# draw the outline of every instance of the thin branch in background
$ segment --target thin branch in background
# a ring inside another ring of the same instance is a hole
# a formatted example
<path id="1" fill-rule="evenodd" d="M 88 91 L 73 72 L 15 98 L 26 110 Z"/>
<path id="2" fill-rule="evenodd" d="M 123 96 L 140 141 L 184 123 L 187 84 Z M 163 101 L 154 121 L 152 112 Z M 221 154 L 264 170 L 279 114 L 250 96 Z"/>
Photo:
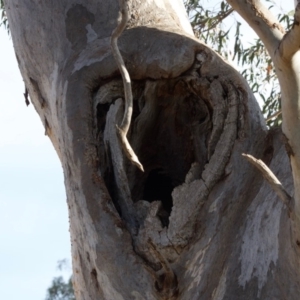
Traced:
<path id="1" fill-rule="evenodd" d="M 193 28 L 196 36 L 226 59 L 234 62 L 244 77 L 249 83 L 250 87 L 258 100 L 262 105 L 262 111 L 265 116 L 272 115 L 280 110 L 280 104 L 281 96 L 279 84 L 274 66 L 269 55 L 260 39 L 257 39 L 247 47 L 243 38 L 244 24 L 242 24 L 235 19 L 234 23 L 229 29 L 222 18 L 229 15 L 232 8 L 222 0 L 217 12 L 214 8 L 207 8 L 201 1 L 185 0 L 185 4 L 188 13 L 191 19 Z M 293 22 L 293 12 L 286 13 L 281 10 L 281 13 L 276 15 L 277 18 L 288 31 Z M 281 124 L 282 118 L 280 114 L 267 122 L 269 127 L 277 126 Z M 215 21 L 220 19 L 220 24 Z M 279 10 L 281 9 L 275 5 Z"/>
<path id="2" fill-rule="evenodd" d="M 215 15 L 213 24 L 201 32 L 205 32 L 213 29 L 219 24 L 233 12 L 234 12 L 234 9 L 230 8 L 232 9 L 229 9 L 228 11 L 220 13 L 216 16 Z"/>
<path id="3" fill-rule="evenodd" d="M 280 110 L 276 112 L 267 118 L 266 121 L 267 122 L 271 121 L 273 118 L 277 117 L 282 114 L 282 111 Z"/>

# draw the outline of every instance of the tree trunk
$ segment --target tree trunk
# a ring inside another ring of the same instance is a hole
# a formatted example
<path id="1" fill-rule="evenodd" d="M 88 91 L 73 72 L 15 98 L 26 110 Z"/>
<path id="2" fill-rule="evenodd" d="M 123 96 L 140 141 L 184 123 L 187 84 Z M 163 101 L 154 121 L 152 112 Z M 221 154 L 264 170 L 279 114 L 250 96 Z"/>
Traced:
<path id="1" fill-rule="evenodd" d="M 130 20 L 118 43 L 132 80 L 133 100 L 133 115 L 128 139 L 145 169 L 144 174 L 124 156 L 116 131 L 116 125 L 122 121 L 124 106 L 124 95 L 122 79 L 111 52 L 110 37 L 118 22 L 119 0 L 65 0 L 57 1 L 5 0 L 13 41 L 20 69 L 32 101 L 59 156 L 63 167 L 69 212 L 73 263 L 74 286 L 77 299 L 93 300 L 100 299 L 231 299 L 298 299 L 300 290 L 299 281 L 299 248 L 293 235 L 289 212 L 258 171 L 242 157 L 241 153 L 249 153 L 263 160 L 278 177 L 291 194 L 293 185 L 289 161 L 279 130 L 267 130 L 258 106 L 247 84 L 239 73 L 209 48 L 195 39 L 184 15 L 181 1 L 161 0 L 129 0 Z"/>

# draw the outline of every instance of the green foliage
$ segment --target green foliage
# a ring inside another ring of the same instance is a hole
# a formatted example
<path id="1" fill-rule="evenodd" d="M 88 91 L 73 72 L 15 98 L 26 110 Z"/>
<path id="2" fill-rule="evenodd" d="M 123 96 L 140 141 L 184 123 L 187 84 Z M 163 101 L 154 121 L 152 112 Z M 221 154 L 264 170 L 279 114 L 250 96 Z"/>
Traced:
<path id="1" fill-rule="evenodd" d="M 254 40 L 251 44 L 243 38 L 244 26 L 238 19 L 226 1 L 220 1 L 216 6 L 212 7 L 199 0 L 186 0 L 185 5 L 193 28 L 196 36 L 202 41 L 219 53 L 223 57 L 235 63 L 238 69 L 248 82 L 259 103 L 260 103 L 265 117 L 268 118 L 279 110 L 281 106 L 281 96 L 279 84 L 273 64 L 265 48 L 260 39 Z M 270 4 L 269 8 L 277 17 L 279 21 L 287 30 L 291 28 L 292 22 L 293 11 L 286 13 L 281 12 L 272 0 L 265 0 L 266 4 Z M 281 124 L 281 115 L 267 122 L 269 127 L 275 126 Z"/>
<path id="2" fill-rule="evenodd" d="M 53 278 L 51 285 L 48 289 L 47 291 L 47 295 L 45 300 L 76 300 L 74 294 L 74 292 L 72 282 L 72 278 L 71 276 L 67 282 L 63 279 L 62 275 L 57 277 Z M 67 260 L 65 259 L 58 261 L 57 268 L 61 271 L 64 269 L 69 269 L 69 265 Z"/>
<path id="3" fill-rule="evenodd" d="M 4 26 L 4 27 L 7 31 L 9 35 L 10 33 L 10 32 L 8 20 L 7 18 L 5 9 L 4 4 L 4 0 L 0 0 L 0 26 Z"/>
<path id="4" fill-rule="evenodd" d="M 210 1 L 198 0 L 183 0 L 195 34 L 198 38 L 216 51 L 224 58 L 235 63 L 238 69 L 248 82 L 258 101 L 261 105 L 264 116 L 267 118 L 280 110 L 281 93 L 276 74 L 273 64 L 262 42 L 258 39 L 249 44 L 244 38 L 242 33 L 244 25 L 239 21 L 233 10 L 227 2 L 228 1 L 220 0 L 217 4 L 212 7 Z M 292 24 L 293 12 L 285 13 L 278 8 L 273 0 L 265 0 L 265 2 L 277 17 L 279 21 L 287 30 L 291 28 Z M 4 0 L 0 0 L 0 26 L 4 26 L 9 34 L 9 26 L 4 5 Z M 267 122 L 270 127 L 281 123 L 281 115 Z"/>
<path id="5" fill-rule="evenodd" d="M 221 54 L 226 56 L 226 52 L 224 46 L 228 40 L 228 34 L 230 30 L 224 31 L 223 28 L 222 23 L 234 10 L 228 5 L 226 1 L 220 1 L 220 7 L 208 8 L 202 4 L 201 5 L 199 0 L 191 0 L 185 2 L 186 7 L 190 20 L 192 26 L 195 34 L 200 40 L 209 45 L 213 45 L 215 50 Z"/>
<path id="6" fill-rule="evenodd" d="M 48 288 L 47 293 L 46 300 L 76 300 L 74 294 L 74 292 L 72 284 L 72 279 L 70 278 L 66 283 L 63 278 L 64 277 L 59 276 L 54 278 L 50 287 Z"/>

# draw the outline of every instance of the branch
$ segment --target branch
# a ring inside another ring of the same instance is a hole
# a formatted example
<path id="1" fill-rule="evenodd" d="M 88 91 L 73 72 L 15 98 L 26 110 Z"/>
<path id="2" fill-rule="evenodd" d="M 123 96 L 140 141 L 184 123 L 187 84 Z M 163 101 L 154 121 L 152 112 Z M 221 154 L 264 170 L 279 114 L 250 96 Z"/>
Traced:
<path id="1" fill-rule="evenodd" d="M 281 108 L 280 110 L 279 110 L 270 116 L 265 120 L 267 122 L 271 120 L 276 117 L 277 117 L 282 114 Z"/>
<path id="2" fill-rule="evenodd" d="M 285 33 L 285 31 L 281 25 L 278 21 L 268 9 L 258 0 L 226 0 L 232 6 L 234 10 L 238 12 L 240 16 L 244 19 L 260 38 L 263 42 L 272 58 L 274 57 L 274 49 L 278 49 L 277 48 L 282 38 Z"/>
<path id="3" fill-rule="evenodd" d="M 218 14 L 214 17 L 213 16 L 214 21 L 212 25 L 207 28 L 203 30 L 201 30 L 202 32 L 203 33 L 215 28 L 215 27 L 231 14 L 231 13 L 235 11 L 232 8 L 225 12 L 222 12 Z M 204 26 L 205 28 L 205 23 L 207 22 L 208 18 L 198 24 L 197 25 L 203 28 Z"/>
<path id="4" fill-rule="evenodd" d="M 254 158 L 254 157 L 248 154 L 243 153 L 242 156 L 243 156 L 253 165 L 261 172 L 263 176 L 268 182 L 273 189 L 277 194 L 282 201 L 286 206 L 288 209 L 290 214 L 292 212 L 291 205 L 291 200 L 292 198 L 287 192 L 284 188 L 281 183 L 274 174 L 265 164 L 262 160 Z"/>
<path id="5" fill-rule="evenodd" d="M 300 4 L 299 2 L 295 8 L 294 21 L 292 28 L 290 30 L 284 37 L 280 44 L 280 49 L 279 47 L 281 58 L 282 58 L 288 61 L 290 61 L 293 55 L 300 49 L 299 45 L 300 35 Z"/>
<path id="6" fill-rule="evenodd" d="M 119 50 L 117 42 L 120 35 L 121 35 L 125 28 L 129 18 L 127 4 L 127 0 L 119 0 L 121 16 L 121 20 L 113 32 L 111 38 L 111 44 L 112 52 L 118 67 L 122 76 L 124 88 L 125 98 L 125 109 L 123 119 L 120 128 L 117 124 L 117 132 L 121 142 L 123 150 L 130 161 L 138 167 L 142 171 L 144 171 L 143 167 L 138 158 L 131 147 L 126 137 L 130 126 L 132 116 L 133 106 L 133 99 L 131 85 L 131 80 L 123 59 Z"/>

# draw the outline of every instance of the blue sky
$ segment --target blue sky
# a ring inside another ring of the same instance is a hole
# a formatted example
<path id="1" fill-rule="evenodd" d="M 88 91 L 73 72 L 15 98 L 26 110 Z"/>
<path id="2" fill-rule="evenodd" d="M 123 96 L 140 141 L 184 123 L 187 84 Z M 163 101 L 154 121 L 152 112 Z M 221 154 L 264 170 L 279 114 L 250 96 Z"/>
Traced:
<path id="1" fill-rule="evenodd" d="M 52 278 L 61 274 L 57 269 L 57 261 L 66 258 L 70 259 L 70 241 L 68 227 L 68 217 L 62 170 L 60 163 L 48 137 L 44 136 L 44 129 L 40 120 L 32 105 L 26 106 L 23 95 L 24 85 L 16 61 L 11 40 L 1 26 L 0 31 L 0 183 L 0 291 L 1 299 L 10 300 L 44 300 L 46 293 L 46 289 L 51 283 Z M 65 276 L 69 276 L 70 272 L 64 271 Z"/>

